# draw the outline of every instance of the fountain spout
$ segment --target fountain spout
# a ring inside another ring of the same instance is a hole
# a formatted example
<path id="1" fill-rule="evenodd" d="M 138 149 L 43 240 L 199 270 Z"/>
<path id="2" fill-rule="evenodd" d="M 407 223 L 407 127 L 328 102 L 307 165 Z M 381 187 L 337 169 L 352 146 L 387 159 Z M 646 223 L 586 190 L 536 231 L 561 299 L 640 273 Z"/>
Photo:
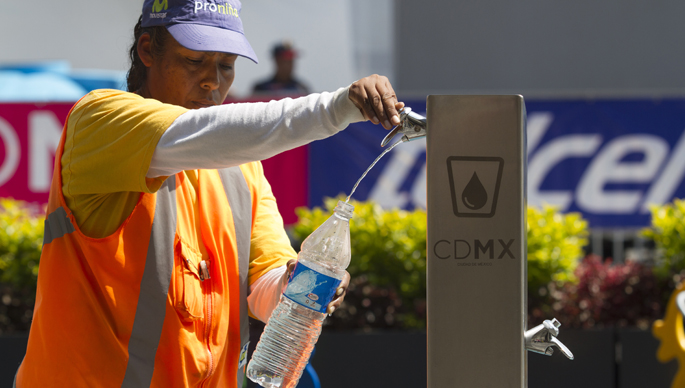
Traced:
<path id="1" fill-rule="evenodd" d="M 414 112 L 409 107 L 405 107 L 400 110 L 400 124 L 394 127 L 383 140 L 381 143 L 382 148 L 390 142 L 392 138 L 399 134 L 402 135 L 401 141 L 405 142 L 421 138 L 426 136 L 426 118 Z"/>

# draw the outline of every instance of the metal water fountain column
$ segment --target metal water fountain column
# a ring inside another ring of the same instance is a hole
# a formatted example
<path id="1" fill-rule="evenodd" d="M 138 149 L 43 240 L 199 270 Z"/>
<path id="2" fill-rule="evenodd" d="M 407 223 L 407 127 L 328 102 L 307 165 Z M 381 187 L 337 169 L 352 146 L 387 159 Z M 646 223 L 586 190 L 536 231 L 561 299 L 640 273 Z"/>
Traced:
<path id="1" fill-rule="evenodd" d="M 526 240 L 526 114 L 523 96 L 501 96 L 433 95 L 427 99 L 427 117 L 420 116 L 406 108 L 401 113 L 401 124 L 384 139 L 383 146 L 393 137 L 401 135 L 402 142 L 427 136 L 427 201 L 428 223 L 427 250 L 427 366 L 428 388 L 463 387 L 527 387 L 527 350 L 551 356 L 556 346 L 567 358 L 573 359 L 572 352 L 557 339 L 560 323 L 555 319 L 546 321 L 526 332 L 527 249 Z"/>

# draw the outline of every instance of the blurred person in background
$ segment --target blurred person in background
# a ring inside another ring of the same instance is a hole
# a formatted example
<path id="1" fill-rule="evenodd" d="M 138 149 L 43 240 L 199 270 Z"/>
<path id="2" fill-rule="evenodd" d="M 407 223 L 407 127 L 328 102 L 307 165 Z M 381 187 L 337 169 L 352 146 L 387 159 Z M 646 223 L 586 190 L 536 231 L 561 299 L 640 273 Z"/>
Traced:
<path id="1" fill-rule="evenodd" d="M 240 1 L 144 0 L 142 15 L 135 27 L 127 92 L 101 89 L 90 92 L 74 105 L 67 118 L 58 148 L 50 192 L 34 313 L 26 355 L 15 377 L 15 387 L 242 387 L 247 341 L 248 316 L 266 321 L 277 303 L 296 259 L 259 160 L 341 131 L 353 122 L 371 120 L 389 129 L 400 122 L 397 111 L 402 107 L 386 77 L 370 76 L 335 91 L 264 103 L 222 105 L 235 76 L 235 66 L 238 56 L 258 61 L 243 32 Z M 342 303 L 350 277 L 346 275 L 327 309 L 330 314 Z"/>
<path id="2" fill-rule="evenodd" d="M 253 88 L 253 95 L 284 96 L 297 96 L 309 94 L 308 88 L 304 84 L 294 77 L 294 62 L 297 57 L 297 53 L 290 42 L 285 41 L 275 45 L 272 50 L 272 56 L 275 66 L 275 72 L 273 76 L 266 80 L 256 83 Z"/>

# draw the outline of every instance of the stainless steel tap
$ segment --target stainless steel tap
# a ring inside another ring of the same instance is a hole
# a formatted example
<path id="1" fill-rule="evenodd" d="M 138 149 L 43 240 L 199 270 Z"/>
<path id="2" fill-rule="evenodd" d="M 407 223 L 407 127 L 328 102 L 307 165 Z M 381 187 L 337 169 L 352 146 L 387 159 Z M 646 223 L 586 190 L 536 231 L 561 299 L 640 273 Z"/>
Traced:
<path id="1" fill-rule="evenodd" d="M 562 343 L 556 338 L 559 333 L 558 327 L 562 324 L 555 318 L 552 320 L 546 320 L 541 324 L 529 330 L 525 331 L 524 336 L 526 349 L 533 352 L 550 356 L 554 353 L 553 347 L 557 346 L 566 357 L 572 360 L 574 359 L 572 352 Z"/>
<path id="2" fill-rule="evenodd" d="M 401 141 L 405 142 L 421 138 L 426 136 L 426 118 L 414 112 L 408 107 L 404 107 L 399 111 L 400 117 L 400 124 L 394 127 L 383 140 L 381 143 L 382 148 L 387 145 L 396 134 L 403 134 Z"/>

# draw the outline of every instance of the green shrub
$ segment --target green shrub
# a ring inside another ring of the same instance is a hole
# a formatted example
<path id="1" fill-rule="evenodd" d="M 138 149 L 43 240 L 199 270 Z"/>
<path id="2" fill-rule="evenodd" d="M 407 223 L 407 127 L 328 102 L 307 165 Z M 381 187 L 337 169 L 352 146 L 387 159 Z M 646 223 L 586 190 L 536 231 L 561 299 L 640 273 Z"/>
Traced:
<path id="1" fill-rule="evenodd" d="M 587 223 L 579 213 L 560 214 L 554 206 L 543 206 L 542 208 L 528 207 L 527 212 L 527 241 L 528 263 L 528 288 L 530 296 L 535 296 L 541 291 L 546 294 L 545 288 L 551 282 L 561 283 L 577 281 L 574 272 L 580 260 L 584 255 L 583 248 L 587 245 L 588 229 Z"/>
<path id="2" fill-rule="evenodd" d="M 680 199 L 675 199 L 672 203 L 668 203 L 661 206 L 651 206 L 651 212 L 652 216 L 651 227 L 643 230 L 642 234 L 654 241 L 657 250 L 656 265 L 654 269 L 655 273 L 662 279 L 668 277 L 673 274 L 678 274 L 685 271 L 685 201 Z"/>
<path id="3" fill-rule="evenodd" d="M 396 327 L 421 329 L 425 327 L 426 257 L 426 213 L 422 210 L 409 211 L 397 210 L 384 210 L 376 203 L 351 201 L 355 208 L 354 215 L 350 223 L 350 230 L 352 249 L 352 259 L 348 271 L 352 278 L 343 310 L 336 313 L 337 321 L 333 320 L 328 324 L 341 328 L 355 328 L 359 325 L 366 327 Z M 330 216 L 339 199 L 335 198 L 326 198 L 325 203 L 326 210 L 316 207 L 312 209 L 300 208 L 296 210 L 299 220 L 293 227 L 294 237 L 301 242 Z"/>
<path id="4" fill-rule="evenodd" d="M 425 329 L 426 272 L 426 211 L 383 210 L 379 205 L 368 202 L 351 202 L 355 207 L 354 215 L 350 223 L 352 258 L 348 271 L 352 278 L 344 306 L 328 321 L 329 326 L 342 329 L 371 328 Z M 574 271 L 583 255 L 583 248 L 587 243 L 587 224 L 578 213 L 561 214 L 553 207 L 547 206 L 541 209 L 528 208 L 528 265 L 529 295 L 536 295 L 551 282 L 575 281 Z M 312 209 L 300 208 L 296 210 L 299 218 L 292 231 L 296 240 L 302 241 L 331 215 L 338 199 L 329 197 L 325 202 L 325 209 L 316 207 Z"/>
<path id="5" fill-rule="evenodd" d="M 44 216 L 38 214 L 38 209 L 24 202 L 3 197 L 0 201 L 0 282 L 15 285 L 20 288 L 35 288 L 37 279 L 38 267 L 42 247 L 44 228 Z"/>
<path id="6" fill-rule="evenodd" d="M 0 332 L 25 331 L 29 328 L 35 296 L 38 268 L 42 245 L 44 228 L 44 221 L 43 210 L 24 202 L 6 198 L 1 198 L 0 203 Z"/>

